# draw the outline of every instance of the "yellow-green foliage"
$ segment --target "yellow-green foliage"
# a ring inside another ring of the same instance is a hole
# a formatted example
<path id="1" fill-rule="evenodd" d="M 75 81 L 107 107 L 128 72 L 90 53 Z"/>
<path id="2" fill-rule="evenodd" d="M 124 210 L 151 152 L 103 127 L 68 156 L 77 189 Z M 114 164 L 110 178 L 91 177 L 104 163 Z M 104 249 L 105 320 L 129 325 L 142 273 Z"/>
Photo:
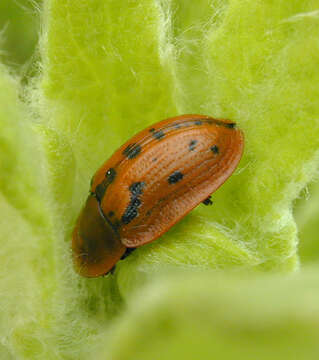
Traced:
<path id="1" fill-rule="evenodd" d="M 301 262 L 314 262 L 318 261 L 319 255 L 319 183 L 317 177 L 316 180 L 307 187 L 304 190 L 301 198 L 296 201 L 295 212 L 296 221 L 298 226 L 300 243 L 299 248 L 299 253 Z"/>
<path id="2" fill-rule="evenodd" d="M 215 274 L 208 272 L 203 273 L 171 275 L 169 279 L 162 279 L 143 289 L 130 304 L 129 309 L 113 327 L 106 343 L 101 342 L 101 347 L 99 360 L 105 359 L 110 348 L 113 360 L 126 360 L 137 359 L 141 360 L 212 359 L 238 360 L 255 359 L 266 360 L 301 359 L 314 360 L 318 358 L 319 312 L 317 279 L 318 267 L 308 269 L 297 276 L 284 277 L 273 275 L 253 277 L 246 274 Z"/>
<path id="3" fill-rule="evenodd" d="M 316 359 L 319 322 L 318 293 L 311 288 L 316 286 L 319 270 L 316 265 L 305 272 L 299 267 L 298 230 L 301 238 L 301 262 L 318 261 L 318 192 L 316 183 L 319 157 L 319 9 L 317 1 L 189 0 L 45 0 L 41 12 L 42 20 L 38 72 L 25 86 L 2 64 L 0 68 L 0 265 L 0 359 L 178 359 L 209 358 L 230 359 L 278 359 L 293 358 Z M 70 238 L 75 219 L 87 195 L 91 175 L 112 152 L 128 138 L 151 123 L 183 113 L 201 113 L 236 121 L 245 134 L 246 146 L 243 158 L 234 175 L 213 195 L 214 205 L 209 207 L 200 206 L 158 240 L 137 250 L 117 266 L 115 274 L 100 279 L 82 279 L 73 271 L 70 253 Z M 31 41 L 26 49 L 12 54 L 17 63 L 29 57 L 33 47 Z M 310 201 L 300 200 L 293 215 L 295 201 L 312 180 Z M 20 10 L 7 6 L 1 14 L 1 25 Z M 17 49 L 3 31 L 4 50 Z M 26 37 L 41 30 L 27 24 Z M 301 272 L 296 278 L 288 274 L 297 270 Z M 227 269 L 240 273 L 223 275 Z M 21 66 L 15 73 L 25 74 Z M 28 23 L 29 12 L 22 22 Z"/>
<path id="4" fill-rule="evenodd" d="M 38 21 L 39 5 L 43 0 L 1 0 L 0 5 L 0 34 L 1 38 L 0 56 L 0 60 L 19 71 L 19 65 L 23 65 L 26 61 L 30 61 L 34 55 L 34 49 L 38 36 Z"/>

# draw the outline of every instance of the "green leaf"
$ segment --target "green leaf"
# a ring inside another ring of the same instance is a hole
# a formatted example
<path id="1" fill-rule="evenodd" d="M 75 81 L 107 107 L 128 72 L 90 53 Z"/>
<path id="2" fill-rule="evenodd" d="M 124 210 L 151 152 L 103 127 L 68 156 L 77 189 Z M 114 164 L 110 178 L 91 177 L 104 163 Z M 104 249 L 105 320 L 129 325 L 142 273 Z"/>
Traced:
<path id="1" fill-rule="evenodd" d="M 300 243 L 299 248 L 299 252 L 302 264 L 310 262 L 314 263 L 318 261 L 319 253 L 319 243 L 318 239 L 319 221 L 319 185 L 318 180 L 315 180 L 303 191 L 302 196 L 296 201 L 294 213 L 298 227 Z"/>
<path id="2" fill-rule="evenodd" d="M 297 229 L 292 213 L 292 203 L 302 189 L 313 177 L 316 169 L 316 152 L 319 145 L 318 97 L 319 63 L 317 35 L 319 30 L 314 2 L 262 3 L 235 1 L 229 3 L 200 1 L 193 4 L 164 1 L 157 2 L 147 1 L 138 2 L 64 1 L 52 0 L 46 7 L 47 25 L 42 49 L 44 69 L 40 86 L 43 90 L 42 109 L 46 126 L 54 131 L 55 140 L 46 147 L 54 179 L 66 179 L 60 184 L 53 180 L 59 210 L 67 205 L 68 215 L 63 217 L 61 225 L 71 226 L 86 196 L 90 178 L 99 165 L 126 139 L 152 122 L 181 113 L 203 113 L 235 120 L 245 133 L 246 149 L 239 170 L 214 196 L 214 206 L 209 209 L 200 207 L 165 236 L 148 246 L 137 250 L 119 269 L 119 285 L 123 294 L 134 285 L 140 266 L 146 273 L 170 264 L 216 268 L 251 267 L 267 270 L 291 271 L 297 267 Z M 71 238 L 68 231 L 64 239 Z"/>
<path id="3" fill-rule="evenodd" d="M 115 360 L 138 359 L 170 360 L 183 359 L 187 360 L 196 359 L 259 359 L 263 360 L 272 359 L 278 360 L 292 358 L 315 360 L 318 355 L 319 316 L 317 277 L 318 279 L 318 267 L 306 269 L 302 274 L 291 276 L 268 275 L 248 276 L 243 272 L 235 274 L 186 271 L 165 277 L 150 284 L 134 296 L 125 314 L 115 323 L 110 332 L 109 341 L 100 343 L 100 355 L 96 359 L 103 359 L 107 356 Z"/>
<path id="4" fill-rule="evenodd" d="M 1 149 L 0 154 L 0 191 L 14 207 L 18 209 L 23 217 L 34 223 L 39 223 L 44 222 L 41 195 L 38 187 L 42 177 L 41 170 L 38 165 L 42 160 L 42 156 L 39 150 L 39 145 L 32 129 L 32 121 L 26 106 L 20 102 L 19 98 L 20 86 L 18 80 L 9 74 L 6 68 L 0 64 L 0 145 Z"/>
<path id="5" fill-rule="evenodd" d="M 1 47 L 0 52 L 1 61 L 18 71 L 22 73 L 25 69 L 23 65 L 31 61 L 34 56 L 34 52 L 39 34 L 38 35 L 39 19 L 39 5 L 43 0 L 1 0 L 0 5 L 0 43 Z"/>
<path id="6" fill-rule="evenodd" d="M 318 81 L 319 77 L 319 17 L 316 0 L 282 2 L 245 0 L 180 2 L 175 0 L 141 1 L 91 0 L 45 0 L 42 26 L 40 74 L 26 89 L 4 67 L 0 67 L 0 228 L 1 241 L 0 262 L 5 269 L 1 276 L 0 357 L 30 359 L 80 359 L 96 357 L 99 352 L 123 359 L 133 355 L 139 358 L 155 358 L 162 351 L 170 358 L 202 353 L 202 357 L 233 358 L 242 349 L 243 357 L 287 358 L 288 348 L 312 360 L 316 348 L 317 330 L 315 292 L 311 293 L 317 277 L 316 269 L 290 282 L 288 277 L 277 278 L 273 273 L 265 281 L 259 272 L 255 279 L 215 278 L 210 271 L 236 269 L 288 272 L 298 269 L 297 226 L 293 216 L 293 203 L 309 182 L 315 179 L 318 167 L 319 125 Z M 237 171 L 213 196 L 214 205 L 208 208 L 201 205 L 160 239 L 139 249 L 117 265 L 115 275 L 97 279 L 81 279 L 72 268 L 70 244 L 73 226 L 88 193 L 90 179 L 96 170 L 125 140 L 151 123 L 183 113 L 202 113 L 236 121 L 245 134 L 246 143 L 244 156 Z M 125 312 L 119 324 L 111 327 L 119 311 Z M 123 310 L 122 299 L 131 304 L 129 313 Z M 316 261 L 316 247 L 311 245 L 308 250 Z M 188 269 L 178 279 L 173 274 L 181 269 Z M 142 297 L 131 300 L 138 288 Z M 296 215 L 298 226 L 302 229 L 302 217 Z M 315 239 L 317 222 L 310 235 Z M 143 291 L 146 282 L 155 284 Z M 157 280 L 162 273 L 167 279 Z"/>
<path id="7" fill-rule="evenodd" d="M 47 214 L 47 210 L 41 194 L 40 184 L 44 179 L 38 166 L 41 160 L 37 139 L 33 131 L 30 116 L 25 106 L 19 101 L 19 84 L 17 80 L 8 74 L 7 69 L 1 65 L 0 70 L 0 186 L 0 234 L 1 242 L 0 261 L 2 265 L 0 280 L 0 287 L 1 291 L 0 304 L 1 311 L 0 322 L 1 343 L 0 358 L 16 358 L 25 353 L 32 354 L 43 347 L 38 339 L 42 326 L 46 327 L 49 315 L 39 310 L 44 308 L 48 298 L 48 294 L 54 285 L 53 281 L 53 258 L 50 233 L 50 224 Z M 20 333 L 28 326 L 28 335 Z M 23 341 L 28 337 L 27 344 Z M 41 326 L 35 325 L 41 323 Z"/>

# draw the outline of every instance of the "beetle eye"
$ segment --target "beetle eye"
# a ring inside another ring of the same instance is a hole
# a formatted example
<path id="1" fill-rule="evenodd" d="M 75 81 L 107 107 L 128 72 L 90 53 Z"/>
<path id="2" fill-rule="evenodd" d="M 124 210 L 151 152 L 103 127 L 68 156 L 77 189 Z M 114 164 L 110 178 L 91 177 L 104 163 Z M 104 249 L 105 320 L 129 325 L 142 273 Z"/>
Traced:
<path id="1" fill-rule="evenodd" d="M 109 184 L 110 183 L 114 180 L 114 179 L 116 176 L 116 172 L 114 168 L 110 168 L 106 171 L 105 176 L 107 180 Z"/>

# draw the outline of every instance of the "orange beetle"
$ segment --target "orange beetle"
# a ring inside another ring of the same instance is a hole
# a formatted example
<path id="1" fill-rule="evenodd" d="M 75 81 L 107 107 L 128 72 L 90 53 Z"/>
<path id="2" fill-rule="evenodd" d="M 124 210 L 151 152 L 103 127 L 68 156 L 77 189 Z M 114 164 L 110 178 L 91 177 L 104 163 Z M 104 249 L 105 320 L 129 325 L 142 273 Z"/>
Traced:
<path id="1" fill-rule="evenodd" d="M 106 274 L 114 267 L 117 262 L 135 248 L 152 241 L 159 237 L 201 202 L 207 205 L 211 203 L 210 196 L 232 174 L 239 162 L 242 155 L 244 143 L 243 133 L 235 127 L 235 123 L 228 120 L 215 119 L 205 115 L 184 115 L 164 120 L 140 132 L 118 149 L 98 170 L 92 178 L 90 194 L 76 224 L 73 234 L 72 246 L 75 268 L 81 276 L 94 277 Z"/>

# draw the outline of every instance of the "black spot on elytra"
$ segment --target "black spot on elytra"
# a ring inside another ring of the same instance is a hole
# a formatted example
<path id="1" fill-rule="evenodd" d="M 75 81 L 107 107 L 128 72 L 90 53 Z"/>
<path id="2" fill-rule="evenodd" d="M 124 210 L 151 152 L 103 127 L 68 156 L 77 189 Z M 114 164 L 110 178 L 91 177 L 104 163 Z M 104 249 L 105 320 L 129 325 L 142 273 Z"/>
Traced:
<path id="1" fill-rule="evenodd" d="M 138 144 L 132 143 L 134 144 L 130 144 L 124 149 L 125 150 L 121 153 L 127 157 L 127 158 L 132 159 L 139 155 L 141 151 L 141 146 Z"/>
<path id="2" fill-rule="evenodd" d="M 129 190 L 131 193 L 132 197 L 137 197 L 141 195 L 145 186 L 145 182 L 136 182 L 132 184 L 131 184 L 129 188 Z"/>
<path id="3" fill-rule="evenodd" d="M 157 160 L 156 156 L 155 158 L 152 159 L 153 162 L 156 162 Z"/>
<path id="4" fill-rule="evenodd" d="M 135 207 L 130 201 L 130 203 L 126 209 L 122 217 L 122 222 L 125 224 L 129 224 L 134 218 L 138 216 L 138 211 L 137 209 L 140 204 L 140 202 L 138 206 L 136 203 Z"/>
<path id="5" fill-rule="evenodd" d="M 138 216 L 138 209 L 141 205 L 141 201 L 139 197 L 141 196 L 143 192 L 143 188 L 146 186 L 145 182 L 135 182 L 130 185 L 129 190 L 131 194 L 131 199 L 122 217 L 122 221 L 125 225 L 126 224 L 130 223 L 134 218 Z"/>
<path id="6" fill-rule="evenodd" d="M 171 174 L 168 178 L 168 183 L 170 184 L 174 184 L 181 180 L 183 178 L 183 174 L 181 172 L 177 171 L 175 171 L 175 172 Z"/>
<path id="7" fill-rule="evenodd" d="M 155 139 L 160 140 L 163 138 L 164 138 L 165 135 L 163 131 L 161 130 L 160 130 L 153 132 L 152 135 Z"/>
<path id="8" fill-rule="evenodd" d="M 196 145 L 198 141 L 196 140 L 191 140 L 189 144 L 189 150 L 192 151 L 196 148 Z"/>
<path id="9" fill-rule="evenodd" d="M 212 199 L 211 201 L 211 196 L 207 197 L 204 201 L 201 202 L 205 205 L 212 205 L 213 203 Z"/>
<path id="10" fill-rule="evenodd" d="M 141 204 L 141 200 L 139 198 L 135 197 L 130 201 L 130 207 L 133 209 L 137 209 Z"/>
<path id="11" fill-rule="evenodd" d="M 195 125 L 199 125 L 197 126 L 202 125 L 202 121 L 201 120 L 196 120 L 195 123 L 194 121 Z"/>
<path id="12" fill-rule="evenodd" d="M 213 120 L 207 120 L 207 123 L 210 124 L 215 124 L 215 125 L 224 127 L 232 129 L 236 127 L 236 123 L 228 123 L 224 121 L 216 119 L 211 119 Z"/>
<path id="13" fill-rule="evenodd" d="M 122 255 L 121 260 L 122 260 L 129 256 L 136 248 L 126 248 L 126 250 L 124 254 Z"/>
<path id="14" fill-rule="evenodd" d="M 114 212 L 112 211 L 111 210 L 108 214 L 109 217 L 113 217 L 114 216 Z"/>
<path id="15" fill-rule="evenodd" d="M 235 128 L 236 127 L 236 123 L 227 123 L 224 125 L 228 128 Z"/>
<path id="16" fill-rule="evenodd" d="M 211 147 L 210 150 L 215 154 L 219 154 L 219 149 L 217 145 L 215 145 Z"/>

